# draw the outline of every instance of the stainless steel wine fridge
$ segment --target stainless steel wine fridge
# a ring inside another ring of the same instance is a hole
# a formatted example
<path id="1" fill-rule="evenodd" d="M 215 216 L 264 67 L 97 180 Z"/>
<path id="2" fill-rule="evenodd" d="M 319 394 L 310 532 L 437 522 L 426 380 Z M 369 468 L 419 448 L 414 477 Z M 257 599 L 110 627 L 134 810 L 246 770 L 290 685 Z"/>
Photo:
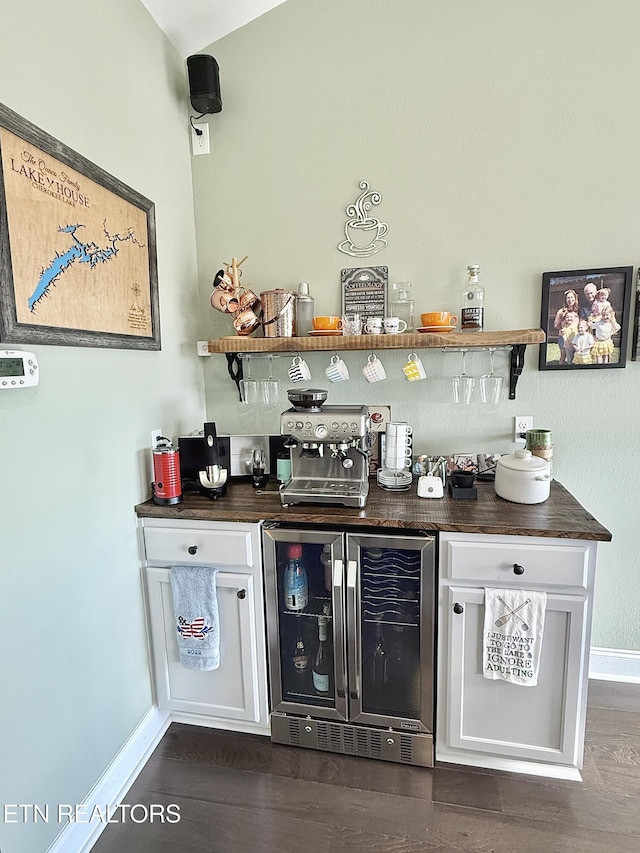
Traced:
<path id="1" fill-rule="evenodd" d="M 267 523 L 263 529 L 270 677 L 272 741 L 279 743 L 429 767 L 433 765 L 435 538 L 416 532 L 399 535 L 310 529 Z"/>

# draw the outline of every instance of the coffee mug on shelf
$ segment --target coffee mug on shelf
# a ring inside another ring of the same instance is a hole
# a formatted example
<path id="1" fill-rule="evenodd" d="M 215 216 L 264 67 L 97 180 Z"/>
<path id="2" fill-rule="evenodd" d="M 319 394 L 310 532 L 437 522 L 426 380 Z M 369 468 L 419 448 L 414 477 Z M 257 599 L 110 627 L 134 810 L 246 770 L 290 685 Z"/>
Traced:
<path id="1" fill-rule="evenodd" d="M 382 318 L 378 317 L 371 317 L 367 319 L 364 328 L 365 334 L 370 334 L 377 335 L 382 334 L 383 330 L 383 322 Z"/>
<path id="2" fill-rule="evenodd" d="M 289 378 L 296 383 L 311 380 L 311 372 L 305 360 L 298 355 L 293 357 L 291 366 L 288 369 Z"/>
<path id="3" fill-rule="evenodd" d="M 240 335 L 246 335 L 250 334 L 260 326 L 260 320 L 252 308 L 247 308 L 237 312 L 234 317 L 233 322 L 236 332 Z"/>
<path id="4" fill-rule="evenodd" d="M 449 328 L 456 325 L 458 321 L 458 317 L 450 312 L 444 311 L 439 312 L 426 312 L 421 314 L 422 327 L 433 327 L 440 326 Z"/>
<path id="5" fill-rule="evenodd" d="M 383 321 L 384 332 L 387 334 L 395 334 L 404 332 L 407 328 L 407 323 L 399 317 L 385 317 Z"/>
<path id="6" fill-rule="evenodd" d="M 382 363 L 375 354 L 371 354 L 368 358 L 367 364 L 363 367 L 362 372 L 368 382 L 373 383 L 384 380 L 388 377 Z"/>
<path id="7" fill-rule="evenodd" d="M 260 309 L 259 303 L 260 301 L 257 295 L 251 290 L 240 291 L 239 306 L 240 311 L 251 307 L 255 311 Z"/>
<path id="8" fill-rule="evenodd" d="M 314 331 L 338 331 L 342 329 L 342 319 L 337 316 L 314 316 L 312 319 L 312 323 Z"/>

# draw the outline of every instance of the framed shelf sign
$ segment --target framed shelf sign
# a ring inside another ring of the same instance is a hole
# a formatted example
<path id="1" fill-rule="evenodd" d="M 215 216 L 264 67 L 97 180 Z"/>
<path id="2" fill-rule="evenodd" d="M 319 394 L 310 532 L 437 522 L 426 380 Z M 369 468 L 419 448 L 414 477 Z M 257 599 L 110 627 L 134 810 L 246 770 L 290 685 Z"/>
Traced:
<path id="1" fill-rule="evenodd" d="M 342 314 L 359 313 L 363 318 L 387 316 L 388 267 L 383 266 L 341 270 L 342 304 Z"/>

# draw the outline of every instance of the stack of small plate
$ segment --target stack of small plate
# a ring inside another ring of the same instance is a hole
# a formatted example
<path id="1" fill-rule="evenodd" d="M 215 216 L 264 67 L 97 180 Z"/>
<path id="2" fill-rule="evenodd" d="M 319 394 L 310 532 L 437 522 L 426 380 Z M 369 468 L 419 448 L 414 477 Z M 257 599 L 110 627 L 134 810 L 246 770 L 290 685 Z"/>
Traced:
<path id="1" fill-rule="evenodd" d="M 412 474 L 410 470 L 395 470 L 384 468 L 380 468 L 377 472 L 377 483 L 382 488 L 390 490 L 408 490 L 412 483 Z"/>

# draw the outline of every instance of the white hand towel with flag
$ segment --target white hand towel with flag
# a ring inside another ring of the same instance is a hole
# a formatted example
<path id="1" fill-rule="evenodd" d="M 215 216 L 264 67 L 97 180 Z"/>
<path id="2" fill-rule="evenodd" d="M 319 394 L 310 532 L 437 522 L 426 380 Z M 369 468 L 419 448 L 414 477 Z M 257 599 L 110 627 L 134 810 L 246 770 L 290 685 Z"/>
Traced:
<path id="1" fill-rule="evenodd" d="M 171 583 L 173 598 L 175 623 L 181 664 L 186 668 L 204 671 L 217 669 L 220 665 L 218 604 L 216 590 L 216 577 L 217 569 L 206 566 L 174 566 L 171 570 Z"/>
<path id="2" fill-rule="evenodd" d="M 545 592 L 524 591 L 519 589 L 485 589 L 485 605 L 483 647 L 483 676 L 488 679 L 501 679 L 517 685 L 530 686 L 537 685 L 547 597 Z"/>

